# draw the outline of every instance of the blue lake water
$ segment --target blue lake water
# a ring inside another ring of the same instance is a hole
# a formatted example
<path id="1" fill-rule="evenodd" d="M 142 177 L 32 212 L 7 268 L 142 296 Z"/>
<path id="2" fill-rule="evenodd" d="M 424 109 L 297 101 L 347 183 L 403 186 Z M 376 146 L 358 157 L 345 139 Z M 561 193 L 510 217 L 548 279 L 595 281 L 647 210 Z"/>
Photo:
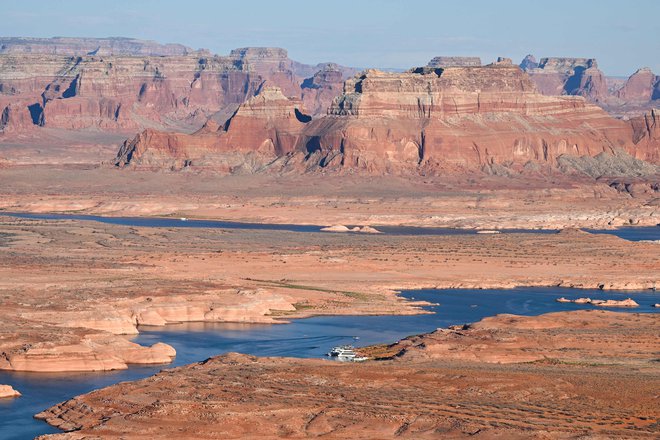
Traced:
<path id="1" fill-rule="evenodd" d="M 183 221 L 178 218 L 148 217 L 112 217 L 89 215 L 34 213 L 23 213 L 0 211 L 0 215 L 20 218 L 50 220 L 81 220 L 128 226 L 143 227 L 190 228 L 209 228 L 288 231 L 293 232 L 320 232 L 323 226 L 315 225 L 281 224 L 267 223 L 253 223 L 211 220 L 196 220 L 190 219 Z M 395 226 L 377 226 L 378 230 L 389 235 L 446 235 L 477 234 L 477 230 L 469 229 L 430 227 Z M 624 227 L 613 229 L 584 229 L 591 233 L 612 234 L 631 241 L 648 240 L 660 240 L 660 226 L 651 226 L 647 227 Z M 501 229 L 501 233 L 538 233 L 547 234 L 556 233 L 556 230 L 525 229 Z"/>
<path id="2" fill-rule="evenodd" d="M 35 420 L 31 417 L 44 409 L 74 396 L 119 382 L 143 378 L 156 373 L 162 369 L 201 361 L 211 356 L 231 351 L 263 356 L 286 356 L 304 358 L 324 357 L 331 347 L 341 344 L 367 345 L 395 341 L 407 336 L 432 331 L 439 327 L 472 322 L 500 313 L 509 313 L 523 315 L 536 315 L 549 312 L 597 308 L 594 306 L 555 302 L 561 296 L 573 299 L 584 296 L 601 299 L 622 299 L 631 297 L 641 305 L 637 309 L 616 309 L 622 312 L 637 312 L 656 313 L 660 311 L 651 307 L 660 300 L 660 293 L 651 291 L 622 292 L 555 288 L 519 288 L 506 290 L 481 290 L 455 289 L 406 291 L 402 296 L 440 304 L 428 308 L 433 314 L 409 316 L 327 316 L 296 320 L 289 324 L 267 325 L 190 323 L 170 325 L 163 327 L 140 327 L 141 334 L 133 340 L 144 345 L 161 341 L 170 344 L 177 350 L 177 356 L 172 364 L 146 367 L 132 367 L 127 370 L 101 373 L 69 373 L 47 374 L 0 372 L 0 383 L 12 385 L 24 395 L 20 398 L 0 400 L 0 440 L 29 439 L 40 434 L 59 432 L 43 422 Z"/>

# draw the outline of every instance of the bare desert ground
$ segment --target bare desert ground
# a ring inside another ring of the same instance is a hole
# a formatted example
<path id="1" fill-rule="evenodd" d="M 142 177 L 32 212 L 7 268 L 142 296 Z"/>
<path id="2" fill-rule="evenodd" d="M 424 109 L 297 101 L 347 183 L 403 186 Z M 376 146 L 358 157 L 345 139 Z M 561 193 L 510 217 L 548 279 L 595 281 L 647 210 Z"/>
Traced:
<path id="1" fill-rule="evenodd" d="M 281 358 L 258 358 L 237 354 L 229 354 L 168 371 L 140 381 L 124 383 L 69 400 L 37 415 L 54 425 L 74 432 L 42 437 L 50 439 L 123 438 L 276 438 L 400 438 L 563 439 L 658 438 L 658 396 L 657 321 L 656 316 L 595 311 L 582 311 L 522 318 L 505 315 L 488 319 L 466 330 L 441 330 L 424 338 L 424 343 L 407 344 L 406 352 L 395 360 L 350 364 Z M 532 346 L 537 360 L 518 356 Z M 495 357 L 475 359 L 472 355 L 481 351 Z M 450 358 L 444 350 L 448 344 L 454 352 Z M 596 340 L 604 344 L 584 344 Z M 496 359 L 514 362 L 501 364 Z"/>

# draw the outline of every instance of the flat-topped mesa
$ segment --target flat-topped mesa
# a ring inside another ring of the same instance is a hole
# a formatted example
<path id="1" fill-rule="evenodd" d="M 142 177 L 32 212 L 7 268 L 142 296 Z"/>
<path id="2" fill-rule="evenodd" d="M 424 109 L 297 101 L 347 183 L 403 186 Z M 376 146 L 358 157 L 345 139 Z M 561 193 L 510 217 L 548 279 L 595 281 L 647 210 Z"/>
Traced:
<path id="1" fill-rule="evenodd" d="M 641 68 L 628 78 L 622 87 L 616 93 L 617 97 L 628 102 L 647 102 L 653 100 L 660 99 L 660 77 L 655 75 L 650 68 Z"/>
<path id="2" fill-rule="evenodd" d="M 162 44 L 154 41 L 120 37 L 98 38 L 80 38 L 64 37 L 42 38 L 10 37 L 0 37 L 0 54 L 41 54 L 75 56 L 93 55 L 112 56 L 176 56 L 189 55 L 197 51 L 180 44 Z"/>
<path id="3" fill-rule="evenodd" d="M 448 67 L 478 67 L 482 65 L 480 57 L 449 56 L 438 56 L 430 60 L 426 67 L 437 67 L 441 68 Z"/>
<path id="4" fill-rule="evenodd" d="M 306 133 L 312 135 L 307 148 L 319 157 L 320 163 L 385 172 L 416 168 L 432 173 L 440 169 L 488 169 L 503 163 L 510 169 L 524 166 L 529 162 L 541 164 L 548 168 L 557 167 L 557 158 L 562 155 L 593 156 L 603 152 L 610 153 L 630 145 L 630 128 L 625 122 L 614 120 L 598 107 L 587 103 L 582 97 L 562 96 L 544 96 L 538 93 L 531 79 L 517 66 L 503 62 L 481 67 L 416 68 L 404 73 L 391 73 L 369 70 L 345 82 L 344 94 L 334 100 L 327 117 L 312 122 Z M 592 129 L 584 130 L 586 124 Z"/>
<path id="5" fill-rule="evenodd" d="M 438 68 L 426 67 L 414 68 L 404 73 L 396 73 L 368 70 L 345 82 L 343 95 L 335 99 L 329 111 L 333 115 L 348 115 L 362 117 L 421 118 L 439 118 L 493 111 L 535 112 L 535 108 L 519 105 L 521 95 L 535 95 L 535 87 L 527 75 L 523 74 L 517 66 L 504 63 L 480 67 L 456 67 Z M 495 99 L 487 99 L 494 94 L 498 95 Z"/>
<path id="6" fill-rule="evenodd" d="M 572 95 L 583 96 L 593 101 L 600 101 L 608 97 L 608 88 L 604 74 L 598 68 L 597 60 L 590 58 L 568 58 L 551 57 L 542 58 L 536 68 L 529 67 L 527 70 L 541 93 L 548 95 Z"/>
<path id="7" fill-rule="evenodd" d="M 261 88 L 258 94 L 244 102 L 222 128 L 215 129 L 214 124 L 208 124 L 202 129 L 192 135 L 145 130 L 133 139 L 125 142 L 118 153 L 115 163 L 121 167 L 129 165 L 139 168 L 162 168 L 179 169 L 191 166 L 205 167 L 227 172 L 251 171 L 295 150 L 301 139 L 304 127 L 311 119 L 305 112 L 301 101 L 296 98 L 287 98 L 278 87 L 265 85 Z M 248 165 L 246 157 L 251 157 Z"/>

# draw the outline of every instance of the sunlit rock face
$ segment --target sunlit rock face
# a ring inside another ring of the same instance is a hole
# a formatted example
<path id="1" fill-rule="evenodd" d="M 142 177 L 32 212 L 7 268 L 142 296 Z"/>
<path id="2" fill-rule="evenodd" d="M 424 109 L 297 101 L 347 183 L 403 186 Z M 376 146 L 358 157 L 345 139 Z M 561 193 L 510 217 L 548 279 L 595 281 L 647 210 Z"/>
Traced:
<path id="1" fill-rule="evenodd" d="M 209 126 L 193 135 L 182 135 L 149 131 L 126 143 L 119 154 L 117 164 L 121 166 L 169 166 L 172 160 L 178 161 L 174 168 L 181 167 L 182 162 L 226 169 L 280 170 L 284 167 L 301 171 L 320 168 L 337 171 L 358 170 L 368 173 L 436 173 L 452 171 L 493 169 L 500 166 L 519 171 L 535 164 L 550 170 L 568 166 L 557 159 L 564 156 L 589 157 L 630 153 L 639 159 L 654 160 L 654 141 L 634 143 L 631 123 L 612 118 L 599 107 L 577 96 L 547 96 L 539 93 L 532 79 L 507 58 L 491 65 L 478 67 L 416 68 L 404 73 L 392 73 L 368 70 L 346 81 L 341 95 L 335 98 L 324 116 L 311 118 L 299 100 L 285 97 L 280 88 L 264 87 L 256 97 L 249 100 L 221 127 Z"/>
<path id="2" fill-rule="evenodd" d="M 230 113 L 255 94 L 265 82 L 280 88 L 285 96 L 303 98 L 305 78 L 332 66 L 332 70 L 340 72 L 338 79 L 328 74 L 315 84 L 315 96 L 308 97 L 315 112 L 325 113 L 330 102 L 341 90 L 340 84 L 350 69 L 330 63 L 314 66 L 298 63 L 290 59 L 286 50 L 278 48 L 260 48 L 250 47 L 232 50 L 228 56 L 218 56 L 204 50 L 196 51 L 181 45 L 161 45 L 154 42 L 128 39 L 32 39 L 0 38 L 0 133 L 7 134 L 34 131 L 41 127 L 75 130 L 90 128 L 111 131 L 133 132 L 147 128 L 193 131 L 203 125 L 208 118 L 220 113 Z"/>

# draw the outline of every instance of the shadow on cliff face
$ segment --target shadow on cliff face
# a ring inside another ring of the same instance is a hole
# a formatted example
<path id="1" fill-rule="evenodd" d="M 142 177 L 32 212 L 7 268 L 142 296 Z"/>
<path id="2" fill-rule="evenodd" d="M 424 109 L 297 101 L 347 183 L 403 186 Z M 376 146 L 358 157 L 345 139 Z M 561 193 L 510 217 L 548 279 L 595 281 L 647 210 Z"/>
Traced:
<path id="1" fill-rule="evenodd" d="M 306 146 L 306 151 L 308 155 L 312 155 L 311 154 L 321 150 L 320 137 L 318 136 L 313 136 L 307 141 Z"/>
<path id="2" fill-rule="evenodd" d="M 29 110 L 33 125 L 43 125 L 43 108 L 39 103 L 35 103 L 33 104 L 28 106 L 28 110 Z"/>
<path id="3" fill-rule="evenodd" d="M 311 121 L 312 119 L 312 117 L 299 111 L 300 110 L 296 108 L 295 111 L 295 115 L 297 120 L 302 123 L 307 123 Z"/>
<path id="4" fill-rule="evenodd" d="M 567 94 L 572 95 L 577 94 L 580 88 L 582 78 L 586 69 L 585 67 L 581 66 L 577 66 L 574 70 L 573 74 L 568 78 L 564 85 L 564 90 Z"/>

